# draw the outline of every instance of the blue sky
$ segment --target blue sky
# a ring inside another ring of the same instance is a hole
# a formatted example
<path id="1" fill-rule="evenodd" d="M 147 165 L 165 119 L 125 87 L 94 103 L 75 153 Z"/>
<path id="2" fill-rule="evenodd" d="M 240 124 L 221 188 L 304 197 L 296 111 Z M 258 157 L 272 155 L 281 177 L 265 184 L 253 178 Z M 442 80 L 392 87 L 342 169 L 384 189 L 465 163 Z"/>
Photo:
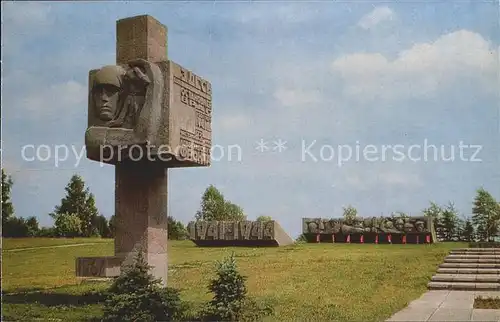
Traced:
<path id="1" fill-rule="evenodd" d="M 341 217 L 343 206 L 354 205 L 361 216 L 387 215 L 396 210 L 418 216 L 431 200 L 444 204 L 452 200 L 462 214 L 469 214 L 476 189 L 482 186 L 500 200 L 499 65 L 499 2 L 362 2 L 196 2 L 2 3 L 3 34 L 3 165 L 15 180 L 12 196 L 17 216 L 38 216 L 43 225 L 53 224 L 48 215 L 64 195 L 64 188 L 73 173 L 81 174 L 95 196 L 99 210 L 108 218 L 114 211 L 114 168 L 83 159 L 79 163 L 71 150 L 67 160 L 55 165 L 54 150 L 56 145 L 73 146 L 79 152 L 83 145 L 87 114 L 87 71 L 115 62 L 115 24 L 117 19 L 149 13 L 168 27 L 169 58 L 211 81 L 213 90 L 213 143 L 224 147 L 226 156 L 208 168 L 169 170 L 169 214 L 186 223 L 193 218 L 205 188 L 212 183 L 231 201 L 241 205 L 249 218 L 265 215 L 273 216 L 293 238 L 301 232 L 301 217 Z M 425 143 L 444 147 L 447 157 L 454 145 L 455 160 L 415 160 L 424 152 L 407 154 L 408 147 Z M 378 160 L 368 157 L 352 158 L 339 164 L 337 157 L 340 145 L 360 146 L 361 152 L 368 144 L 377 150 Z M 21 156 L 22 147 L 30 144 L 51 146 L 52 154 L 48 161 L 26 161 Z M 380 152 L 383 145 L 401 145 L 408 157 L 394 161 L 390 152 L 383 162 Z M 229 144 L 241 147 L 241 159 L 227 157 Z M 459 152 L 460 141 L 465 145 L 482 146 L 472 160 L 476 147 L 467 148 L 461 160 Z M 286 150 L 280 152 L 271 149 L 278 138 L 286 142 Z M 254 148 L 262 138 L 270 150 L 260 152 Z M 302 152 L 312 144 L 310 151 L 317 161 Z M 329 161 L 327 152 L 333 150 L 337 154 Z"/>

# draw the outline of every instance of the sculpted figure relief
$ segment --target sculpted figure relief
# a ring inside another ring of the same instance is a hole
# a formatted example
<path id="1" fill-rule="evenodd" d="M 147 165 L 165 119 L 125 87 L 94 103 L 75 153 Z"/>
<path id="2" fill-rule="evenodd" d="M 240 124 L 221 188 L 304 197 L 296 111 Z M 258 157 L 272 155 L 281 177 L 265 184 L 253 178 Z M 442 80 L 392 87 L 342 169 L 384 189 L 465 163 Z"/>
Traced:
<path id="1" fill-rule="evenodd" d="M 148 62 L 140 60 L 131 62 L 128 66 L 118 66 L 116 65 L 106 66 L 100 69 L 95 73 L 92 86 L 92 97 L 94 105 L 94 112 L 97 116 L 100 122 L 93 124 L 107 127 L 118 127 L 132 129 L 137 125 L 140 113 L 145 104 L 145 100 L 148 87 L 152 81 L 146 70 L 149 66 Z"/>
<path id="2" fill-rule="evenodd" d="M 124 68 L 120 66 L 105 66 L 96 72 L 94 76 L 94 81 L 92 87 L 92 98 L 95 109 L 94 112 L 102 122 L 110 122 L 113 118 L 118 105 L 119 98 L 122 85 L 123 77 L 126 72 Z"/>
<path id="3" fill-rule="evenodd" d="M 158 65 L 138 58 L 125 65 L 109 65 L 90 72 L 89 85 L 88 127 L 85 136 L 85 142 L 87 149 L 87 156 L 91 159 L 102 162 L 101 147 L 107 147 L 105 152 L 109 153 L 110 148 L 117 149 L 136 144 L 145 145 L 149 142 L 156 142 L 159 137 L 160 127 L 165 121 L 163 98 L 165 90 L 164 83 L 164 75 Z M 106 161 L 113 162 L 113 158 Z M 119 154 L 114 152 L 115 157 Z"/>
<path id="4" fill-rule="evenodd" d="M 374 217 L 370 218 L 357 218 L 348 222 L 341 219 L 304 218 L 303 219 L 303 233 L 324 234 L 334 234 L 341 233 L 345 235 L 349 234 L 370 233 L 390 233 L 397 234 L 430 232 L 429 227 L 427 227 L 427 220 L 421 217 L 398 218 L 386 217 Z"/>

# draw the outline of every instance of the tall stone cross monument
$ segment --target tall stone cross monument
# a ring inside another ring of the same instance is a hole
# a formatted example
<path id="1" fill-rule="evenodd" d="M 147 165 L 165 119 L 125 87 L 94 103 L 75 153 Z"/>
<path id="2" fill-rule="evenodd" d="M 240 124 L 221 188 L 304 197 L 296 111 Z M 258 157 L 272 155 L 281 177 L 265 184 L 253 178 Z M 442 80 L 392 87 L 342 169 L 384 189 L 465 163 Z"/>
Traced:
<path id="1" fill-rule="evenodd" d="M 111 277 L 119 275 L 121 265 L 131 263 L 138 251 L 142 251 L 155 277 L 162 279 L 165 286 L 167 279 L 167 169 L 177 167 L 209 166 L 211 141 L 211 83 L 167 59 L 167 28 L 151 16 L 144 15 L 117 20 L 116 64 L 89 71 L 88 127 L 85 134 L 85 142 L 88 159 L 115 165 L 115 214 L 116 220 L 115 255 L 106 257 L 92 257 L 76 258 L 77 277 Z"/>

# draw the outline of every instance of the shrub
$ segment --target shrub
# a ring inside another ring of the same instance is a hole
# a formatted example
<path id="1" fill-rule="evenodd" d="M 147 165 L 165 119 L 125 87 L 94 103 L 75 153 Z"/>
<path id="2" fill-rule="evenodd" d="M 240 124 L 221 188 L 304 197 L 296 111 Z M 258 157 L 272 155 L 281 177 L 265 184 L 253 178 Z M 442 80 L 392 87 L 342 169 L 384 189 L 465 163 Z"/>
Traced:
<path id="1" fill-rule="evenodd" d="M 140 250 L 132 265 L 122 267 L 122 272 L 109 289 L 105 303 L 103 321 L 169 321 L 183 317 L 186 307 L 181 301 L 178 290 L 171 288 L 162 287 L 160 279 L 155 279 L 149 272 L 150 267 L 145 261 L 142 253 Z"/>
<path id="2" fill-rule="evenodd" d="M 307 238 L 305 234 L 301 234 L 296 238 L 295 242 L 298 243 L 307 243 Z"/>
<path id="3" fill-rule="evenodd" d="M 256 221 L 261 221 L 263 222 L 270 221 L 273 219 L 269 216 L 265 216 L 263 215 L 258 217 L 257 216 Z"/>
<path id="4" fill-rule="evenodd" d="M 238 272 L 233 252 L 230 257 L 220 262 L 216 262 L 216 278 L 211 281 L 209 285 L 209 290 L 215 295 L 209 303 L 204 313 L 204 318 L 209 321 L 255 321 L 261 319 L 263 315 L 268 315 L 272 314 L 272 308 L 268 307 L 261 308 L 254 300 L 247 297 L 247 290 L 245 284 L 246 277 L 243 276 Z"/>
<path id="5" fill-rule="evenodd" d="M 357 216 L 357 212 L 356 208 L 355 208 L 350 205 L 348 207 L 344 207 L 343 210 L 343 216 L 346 223 L 347 224 L 353 224 L 354 220 Z"/>
<path id="6" fill-rule="evenodd" d="M 57 215 L 55 221 L 54 226 L 57 236 L 62 237 L 78 237 L 82 235 L 82 230 L 81 228 L 82 224 L 80 218 L 75 214 L 70 214 L 62 213 L 64 214 Z"/>
<path id="7" fill-rule="evenodd" d="M 37 237 L 56 237 L 57 235 L 55 229 L 56 228 L 50 227 L 41 227 L 37 234 Z"/>
<path id="8" fill-rule="evenodd" d="M 176 220 L 171 216 L 167 216 L 168 239 L 173 240 L 183 240 L 188 238 L 188 233 L 182 222 Z"/>
<path id="9" fill-rule="evenodd" d="M 4 237 L 27 237 L 28 235 L 29 229 L 24 218 L 12 216 L 6 220 L 2 228 Z"/>

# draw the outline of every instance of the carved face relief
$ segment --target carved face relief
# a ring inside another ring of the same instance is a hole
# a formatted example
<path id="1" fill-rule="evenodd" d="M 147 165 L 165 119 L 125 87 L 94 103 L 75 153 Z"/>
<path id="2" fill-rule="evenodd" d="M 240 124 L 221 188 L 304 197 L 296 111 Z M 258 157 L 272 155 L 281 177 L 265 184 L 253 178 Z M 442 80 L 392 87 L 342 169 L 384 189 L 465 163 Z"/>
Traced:
<path id="1" fill-rule="evenodd" d="M 96 110 L 94 111 L 100 120 L 107 122 L 112 120 L 116 112 L 119 102 L 120 92 L 122 88 L 123 78 L 125 74 L 125 70 L 120 66 L 116 66 L 106 66 L 100 69 L 94 76 L 94 82 L 92 90 L 92 94 L 94 101 Z"/>
<path id="2" fill-rule="evenodd" d="M 308 223 L 308 228 L 309 232 L 314 233 L 318 232 L 319 230 L 318 231 L 318 226 L 315 222 L 312 222 Z"/>
<path id="3" fill-rule="evenodd" d="M 401 231 L 405 230 L 404 229 L 404 221 L 401 219 L 397 219 L 395 224 L 395 228 Z"/>
<path id="4" fill-rule="evenodd" d="M 425 224 L 421 221 L 417 221 L 415 224 L 415 229 L 416 227 L 417 232 L 423 232 L 425 230 L 424 225 Z"/>
<path id="5" fill-rule="evenodd" d="M 169 120 L 169 111 L 165 109 L 169 102 L 168 89 L 170 76 L 169 69 L 161 69 L 164 64 L 148 62 L 142 59 L 136 59 L 121 65 L 111 65 L 89 71 L 89 94 L 87 128 L 85 132 L 85 141 L 88 159 L 103 162 L 103 156 L 107 159 L 105 163 L 116 164 L 121 157 L 126 159 L 131 145 L 136 144 L 145 144 L 152 141 L 160 141 L 164 144 L 171 143 L 168 135 L 159 131 Z M 106 148 L 104 154 L 102 147 L 106 145 L 121 152 L 110 154 Z M 147 155 L 158 153 L 149 149 Z M 141 152 L 142 157 L 147 158 Z"/>

